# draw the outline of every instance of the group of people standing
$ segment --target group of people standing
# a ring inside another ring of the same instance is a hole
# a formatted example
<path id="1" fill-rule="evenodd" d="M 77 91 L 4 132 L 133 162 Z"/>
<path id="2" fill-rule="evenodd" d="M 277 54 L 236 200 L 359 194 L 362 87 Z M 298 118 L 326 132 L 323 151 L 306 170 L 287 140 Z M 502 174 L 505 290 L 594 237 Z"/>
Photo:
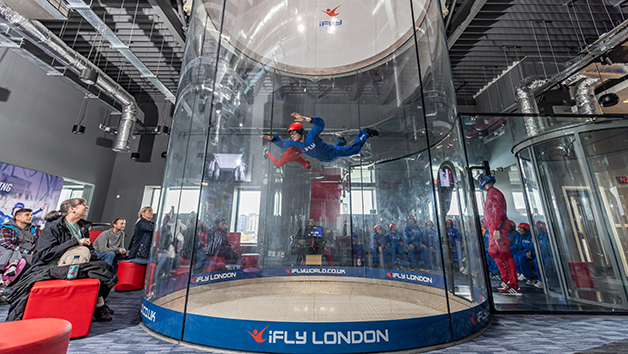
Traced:
<path id="1" fill-rule="evenodd" d="M 439 243 L 438 234 L 431 220 L 426 220 L 422 227 L 418 225 L 417 220 L 413 215 L 409 215 L 403 233 L 399 232 L 397 225 L 392 222 L 388 227 L 388 232 L 380 225 L 375 225 L 371 239 L 370 247 L 372 254 L 372 263 L 374 267 L 384 266 L 388 268 L 417 270 L 427 271 L 439 267 Z M 448 244 L 451 258 L 455 266 L 460 267 L 462 251 L 460 244 L 460 234 L 452 219 L 446 219 L 447 226 Z"/>

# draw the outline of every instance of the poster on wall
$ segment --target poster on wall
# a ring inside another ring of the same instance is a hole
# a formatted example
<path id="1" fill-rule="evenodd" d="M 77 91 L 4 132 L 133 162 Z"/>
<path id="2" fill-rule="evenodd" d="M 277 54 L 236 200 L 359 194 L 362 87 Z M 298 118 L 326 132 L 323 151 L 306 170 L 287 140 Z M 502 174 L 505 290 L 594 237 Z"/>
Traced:
<path id="1" fill-rule="evenodd" d="M 56 208 L 64 182 L 63 178 L 45 173 L 11 165 L 0 162 L 0 223 L 5 223 L 12 219 L 14 212 L 22 208 L 33 209 L 33 216 L 32 225 L 39 226 L 43 224 L 45 215 Z"/>

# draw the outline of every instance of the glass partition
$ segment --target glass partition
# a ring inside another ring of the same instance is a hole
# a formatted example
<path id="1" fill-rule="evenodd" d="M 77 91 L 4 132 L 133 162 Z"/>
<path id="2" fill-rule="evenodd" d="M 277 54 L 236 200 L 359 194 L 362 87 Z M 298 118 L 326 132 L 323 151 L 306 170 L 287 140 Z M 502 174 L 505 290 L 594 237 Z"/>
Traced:
<path id="1" fill-rule="evenodd" d="M 328 353 L 389 351 L 431 346 L 463 338 L 487 326 L 490 320 L 477 228 L 455 103 L 439 2 L 412 1 L 362 1 L 325 9 L 315 3 L 286 1 L 250 2 L 201 0 L 194 3 L 169 149 L 155 239 L 149 265 L 142 313 L 144 323 L 153 330 L 177 339 L 209 346 L 250 351 Z"/>

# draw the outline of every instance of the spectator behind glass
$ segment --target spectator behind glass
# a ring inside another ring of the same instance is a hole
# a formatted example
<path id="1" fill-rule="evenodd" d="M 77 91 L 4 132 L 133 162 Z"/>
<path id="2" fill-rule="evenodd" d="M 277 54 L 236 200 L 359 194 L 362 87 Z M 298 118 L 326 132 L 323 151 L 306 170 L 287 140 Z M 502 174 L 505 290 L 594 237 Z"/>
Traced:
<path id="1" fill-rule="evenodd" d="M 136 223 L 132 240 L 132 245 L 129 254 L 129 258 L 132 259 L 148 260 L 154 229 L 154 224 L 151 220 L 153 216 L 153 209 L 148 206 L 141 208 L 138 214 L 139 218 Z"/>
<path id="2" fill-rule="evenodd" d="M 52 211 L 45 216 L 47 222 L 38 239 L 33 257 L 34 266 L 49 266 L 54 267 L 67 250 L 78 245 L 88 247 L 90 255 L 89 266 L 101 269 L 97 272 L 105 277 L 106 281 L 101 280 L 94 316 L 97 321 L 111 321 L 111 311 L 104 302 L 114 283 L 110 280 L 115 277 L 110 265 L 98 259 L 89 237 L 89 229 L 92 222 L 82 219 L 87 213 L 88 207 L 85 200 L 81 198 L 72 198 L 62 202 L 59 211 Z"/>

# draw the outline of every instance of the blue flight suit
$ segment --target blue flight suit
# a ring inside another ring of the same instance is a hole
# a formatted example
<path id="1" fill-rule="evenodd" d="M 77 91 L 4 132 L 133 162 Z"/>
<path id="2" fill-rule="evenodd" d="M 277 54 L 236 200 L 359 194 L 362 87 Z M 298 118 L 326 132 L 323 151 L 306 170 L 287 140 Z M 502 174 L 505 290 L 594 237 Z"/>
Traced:
<path id="1" fill-rule="evenodd" d="M 522 235 L 516 231 L 512 231 L 508 236 L 509 240 L 510 250 L 512 256 L 515 262 L 518 274 L 522 274 L 522 272 L 519 261 L 519 257 L 523 254 L 525 254 L 521 246 Z"/>
<path id="2" fill-rule="evenodd" d="M 523 275 L 528 279 L 536 279 L 537 275 L 536 270 L 538 266 L 535 262 L 536 260 L 534 246 L 531 235 L 526 236 L 522 236 L 521 241 L 521 248 L 522 250 L 518 257 L 518 262 L 520 265 Z M 532 258 L 528 258 L 526 255 L 526 252 L 532 252 Z"/>
<path id="3" fill-rule="evenodd" d="M 406 253 L 404 247 L 404 241 L 401 233 L 397 232 L 390 232 L 386 234 L 386 242 L 385 240 L 387 246 L 386 253 L 391 256 L 391 261 L 387 262 L 391 267 L 394 265 L 398 267 L 403 267 L 407 266 L 407 262 Z M 397 261 L 397 254 L 401 258 L 401 262 Z"/>
<path id="4" fill-rule="evenodd" d="M 489 245 L 489 232 L 487 229 L 485 233 L 483 236 L 484 245 L 487 263 L 488 269 L 489 272 L 493 274 L 499 274 L 499 270 L 495 261 L 492 257 L 488 251 Z"/>
<path id="5" fill-rule="evenodd" d="M 382 247 L 382 251 L 384 248 L 386 235 L 382 233 L 382 234 L 377 233 L 379 232 L 374 232 L 371 237 L 370 249 L 371 249 L 373 257 L 373 266 L 379 266 L 379 247 Z"/>
<path id="6" fill-rule="evenodd" d="M 420 226 L 415 223 L 414 225 L 407 225 L 404 230 L 404 237 L 406 245 L 408 249 L 409 262 L 411 267 L 414 267 L 416 264 L 416 258 L 419 254 L 419 251 L 421 246 L 422 230 Z M 410 244 L 414 246 L 414 250 L 410 248 Z"/>
<path id="7" fill-rule="evenodd" d="M 429 269 L 438 264 L 436 257 L 435 252 L 438 248 L 437 231 L 433 228 L 431 229 L 425 228 L 422 233 L 421 258 L 420 262 L 422 267 Z"/>
<path id="8" fill-rule="evenodd" d="M 461 238 L 459 230 L 455 227 L 452 226 L 447 232 L 448 240 L 448 242 L 452 244 L 452 251 L 453 257 L 452 262 L 459 267 L 461 266 L 461 259 L 459 259 L 458 253 L 458 249 L 457 241 L 460 242 Z"/>
<path id="9" fill-rule="evenodd" d="M 307 155 L 323 162 L 330 162 L 340 157 L 347 156 L 357 155 L 369 137 L 368 133 L 361 129 L 352 145 L 346 146 L 342 143 L 337 143 L 336 145 L 332 145 L 325 142 L 319 136 L 325 126 L 325 122 L 319 117 L 313 117 L 311 122 L 315 126 L 307 133 L 303 143 L 291 140 L 282 141 L 276 134 L 274 137 L 273 143 L 279 147 L 285 149 L 294 146 Z"/>

